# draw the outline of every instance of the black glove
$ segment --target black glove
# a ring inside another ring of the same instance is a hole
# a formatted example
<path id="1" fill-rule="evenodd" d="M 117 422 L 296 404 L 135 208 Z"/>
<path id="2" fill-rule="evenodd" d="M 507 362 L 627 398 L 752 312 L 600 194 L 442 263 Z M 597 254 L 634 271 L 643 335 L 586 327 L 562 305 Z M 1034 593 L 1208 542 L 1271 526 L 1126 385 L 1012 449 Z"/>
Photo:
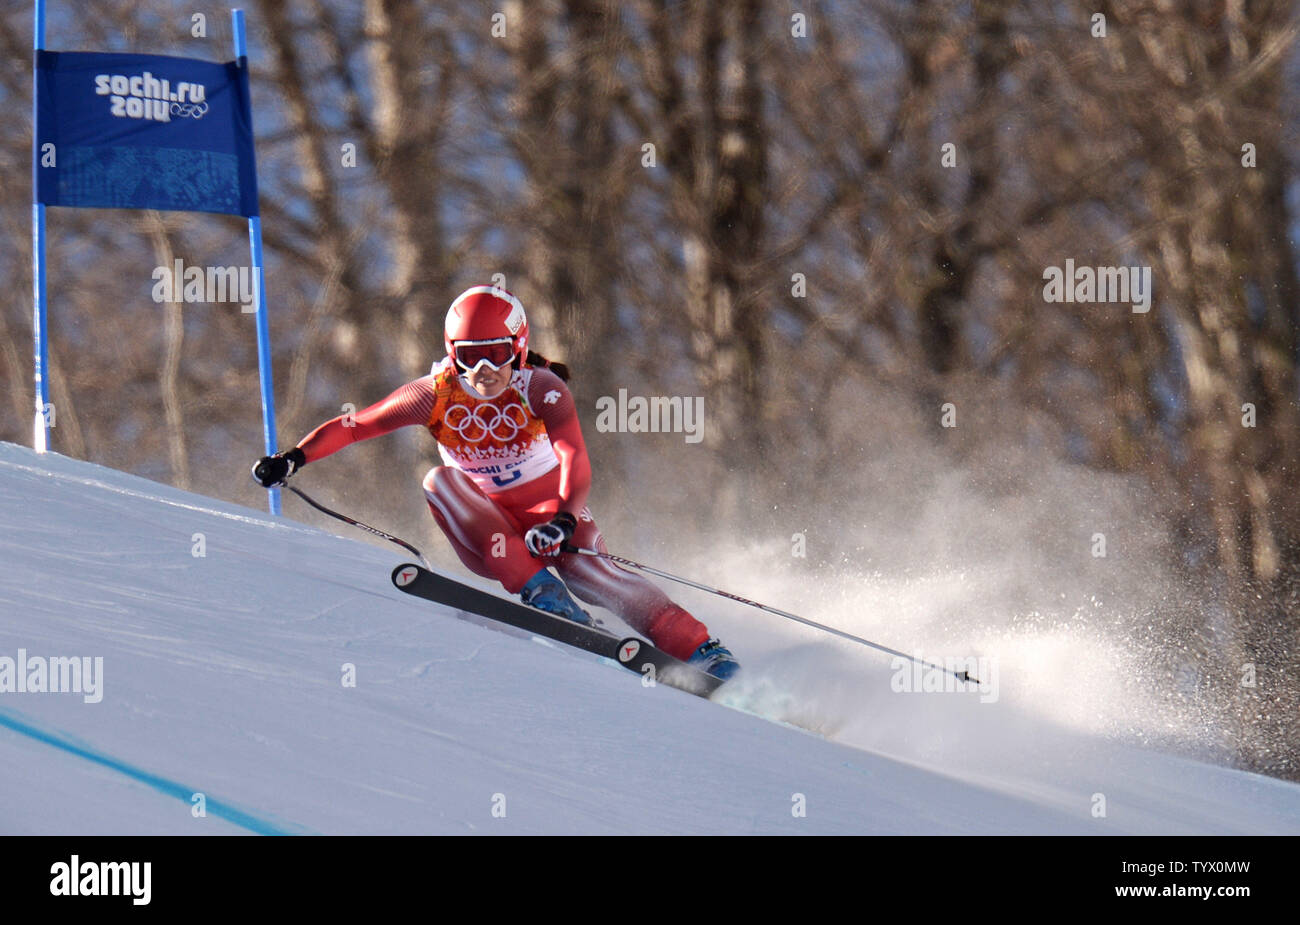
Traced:
<path id="1" fill-rule="evenodd" d="M 524 541 L 527 548 L 535 556 L 551 556 L 560 554 L 562 545 L 571 538 L 577 528 L 577 520 L 572 513 L 561 511 L 556 514 L 550 522 L 532 527 L 525 534 Z"/>
<path id="2" fill-rule="evenodd" d="M 253 479 L 266 488 L 284 485 L 289 477 L 306 464 L 305 455 L 299 447 L 262 458 L 255 463 L 251 470 Z"/>

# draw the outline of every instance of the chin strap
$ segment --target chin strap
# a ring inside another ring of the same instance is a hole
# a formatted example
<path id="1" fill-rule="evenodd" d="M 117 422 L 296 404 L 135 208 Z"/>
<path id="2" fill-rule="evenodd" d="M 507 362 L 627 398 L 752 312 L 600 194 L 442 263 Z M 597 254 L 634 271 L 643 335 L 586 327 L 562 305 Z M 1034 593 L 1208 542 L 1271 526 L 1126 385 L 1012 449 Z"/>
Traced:
<path id="1" fill-rule="evenodd" d="M 484 400 L 489 400 L 498 397 L 514 384 L 516 378 L 519 374 L 519 370 L 512 370 L 511 376 L 502 391 L 493 396 L 484 395 L 469 382 L 464 373 L 461 373 L 458 377 L 459 382 L 466 391 L 472 395 Z"/>

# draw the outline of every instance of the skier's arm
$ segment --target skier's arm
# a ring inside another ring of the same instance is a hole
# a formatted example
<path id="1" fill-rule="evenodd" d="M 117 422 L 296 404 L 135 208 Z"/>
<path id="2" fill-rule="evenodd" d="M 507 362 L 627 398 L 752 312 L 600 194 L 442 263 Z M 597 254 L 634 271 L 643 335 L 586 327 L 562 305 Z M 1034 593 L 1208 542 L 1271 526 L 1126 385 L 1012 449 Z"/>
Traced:
<path id="1" fill-rule="evenodd" d="M 433 409 L 436 397 L 432 377 L 427 376 L 402 386 L 380 401 L 353 415 L 336 417 L 322 424 L 301 440 L 297 446 L 302 451 L 305 464 L 327 456 L 352 443 L 380 436 L 405 426 L 426 424 Z"/>
<path id="2" fill-rule="evenodd" d="M 549 370 L 537 369 L 533 373 L 529 390 L 529 403 L 544 423 L 553 448 L 560 462 L 559 511 L 567 512 L 577 517 L 586 505 L 591 483 L 591 469 L 573 396 L 563 381 Z"/>

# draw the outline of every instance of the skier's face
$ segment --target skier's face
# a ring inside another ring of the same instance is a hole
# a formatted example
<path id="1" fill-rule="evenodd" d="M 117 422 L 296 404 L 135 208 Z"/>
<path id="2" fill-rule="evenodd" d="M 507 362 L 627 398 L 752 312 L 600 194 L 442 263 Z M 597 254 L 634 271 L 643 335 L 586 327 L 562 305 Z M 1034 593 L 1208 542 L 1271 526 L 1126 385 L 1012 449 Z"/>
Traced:
<path id="1" fill-rule="evenodd" d="M 509 364 L 498 370 L 492 370 L 485 364 L 474 371 L 464 374 L 465 380 L 470 384 L 472 388 L 485 398 L 494 398 L 503 392 L 508 385 L 513 371 Z"/>

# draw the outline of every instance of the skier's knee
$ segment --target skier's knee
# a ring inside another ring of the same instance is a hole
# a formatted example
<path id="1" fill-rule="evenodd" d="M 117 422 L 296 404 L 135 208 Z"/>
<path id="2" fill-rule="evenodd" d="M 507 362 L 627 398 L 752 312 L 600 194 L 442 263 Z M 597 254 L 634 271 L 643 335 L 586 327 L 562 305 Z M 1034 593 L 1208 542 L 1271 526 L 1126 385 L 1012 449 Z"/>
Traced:
<path id="1" fill-rule="evenodd" d="M 456 488 L 473 487 L 473 482 L 466 473 L 453 467 L 445 466 L 438 466 L 430 469 L 423 480 L 423 489 L 427 497 L 445 496 Z"/>

